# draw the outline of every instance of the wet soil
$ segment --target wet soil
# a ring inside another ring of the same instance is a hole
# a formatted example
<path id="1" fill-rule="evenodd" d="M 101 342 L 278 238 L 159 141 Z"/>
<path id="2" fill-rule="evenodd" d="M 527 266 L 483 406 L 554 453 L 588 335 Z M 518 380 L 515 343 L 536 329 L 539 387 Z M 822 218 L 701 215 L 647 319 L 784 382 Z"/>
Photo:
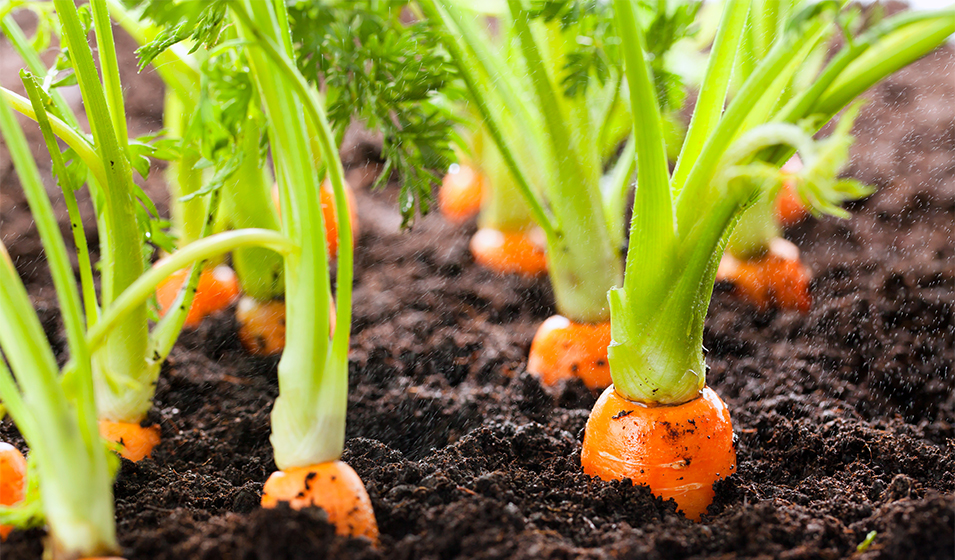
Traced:
<path id="1" fill-rule="evenodd" d="M 380 547 L 336 536 L 320 510 L 258 509 L 263 481 L 274 469 L 269 440 L 269 411 L 277 393 L 276 360 L 249 358 L 236 339 L 234 319 L 226 312 L 183 335 L 161 373 L 153 415 L 164 436 L 152 459 L 122 465 L 115 487 L 118 534 L 129 560 L 337 558 L 940 558 L 955 558 L 955 145 L 955 50 L 950 45 L 874 88 L 856 127 L 857 140 L 848 174 L 881 188 L 870 198 L 851 205 L 852 220 L 812 219 L 787 232 L 813 271 L 811 312 L 760 311 L 738 300 L 727 285 L 717 285 L 704 332 L 710 385 L 728 402 L 737 436 L 738 473 L 717 484 L 717 500 L 702 523 L 692 523 L 641 486 L 592 479 L 581 472 L 579 454 L 583 428 L 595 396 L 577 381 L 549 391 L 525 372 L 526 356 L 535 327 L 555 310 L 547 281 L 497 277 L 475 266 L 466 248 L 475 225 L 455 229 L 435 215 L 422 218 L 411 231 L 400 232 L 393 187 L 380 192 L 357 189 L 362 234 L 358 241 L 347 441 L 344 458 L 365 481 L 382 531 Z M 0 231 L 56 345 L 64 344 L 39 245 L 7 158 L 0 159 Z M 133 116 L 146 130 L 160 121 L 160 85 L 148 75 L 134 87 Z M 14 532 L 2 548 L 4 559 L 40 559 L 43 530 Z M 364 184 L 373 168 L 363 167 L 368 151 L 358 137 L 348 155 L 353 183 Z M 0 438 L 24 445 L 9 421 L 2 422 Z M 146 188 L 162 197 L 158 173 Z M 856 549 L 873 530 L 876 534 L 867 550 Z"/>

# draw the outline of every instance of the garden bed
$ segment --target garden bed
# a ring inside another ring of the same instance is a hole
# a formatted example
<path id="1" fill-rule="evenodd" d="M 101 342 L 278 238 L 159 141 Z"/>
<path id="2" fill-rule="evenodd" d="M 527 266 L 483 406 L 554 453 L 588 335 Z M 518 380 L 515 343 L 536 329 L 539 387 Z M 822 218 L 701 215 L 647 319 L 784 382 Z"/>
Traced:
<path id="1" fill-rule="evenodd" d="M 524 371 L 529 343 L 538 324 L 555 310 L 547 281 L 496 277 L 474 265 L 466 246 L 475 225 L 454 229 L 437 214 L 420 219 L 411 231 L 399 232 L 394 188 L 357 192 L 362 233 L 358 241 L 346 459 L 365 481 L 381 528 L 381 548 L 335 536 L 320 510 L 258 509 L 263 480 L 275 469 L 269 438 L 269 411 L 277 393 L 276 360 L 249 358 L 237 340 L 234 319 L 224 314 L 183 335 L 161 373 L 153 416 L 164 436 L 152 459 L 123 465 L 115 487 L 119 539 L 128 560 L 331 558 L 592 558 L 628 557 L 953 558 L 955 549 L 955 54 L 949 45 L 874 88 L 858 122 L 850 175 L 881 187 L 877 194 L 851 206 L 853 220 L 811 220 L 788 232 L 814 273 L 812 312 L 760 312 L 736 299 L 727 285 L 716 286 L 705 333 L 710 383 L 729 405 L 738 439 L 739 472 L 718 485 L 716 502 L 704 523 L 692 523 L 642 487 L 590 479 L 580 471 L 579 452 L 584 425 L 595 397 L 577 381 L 549 392 Z M 63 340 L 38 241 L 8 158 L 0 160 L 2 236 L 54 339 Z M 148 75 L 131 88 L 132 134 L 156 128 L 162 106 L 159 82 Z M 2 548 L 5 559 L 40 559 L 42 531 L 14 532 Z M 365 184 L 375 169 L 365 145 L 355 141 L 349 155 L 352 182 Z M 0 424 L 0 439 L 23 445 L 9 420 Z M 3 84 L 10 85 L 16 67 L 3 58 Z M 855 550 L 872 530 L 878 533 L 865 553 Z M 158 172 L 149 183 L 150 194 L 162 195 Z"/>

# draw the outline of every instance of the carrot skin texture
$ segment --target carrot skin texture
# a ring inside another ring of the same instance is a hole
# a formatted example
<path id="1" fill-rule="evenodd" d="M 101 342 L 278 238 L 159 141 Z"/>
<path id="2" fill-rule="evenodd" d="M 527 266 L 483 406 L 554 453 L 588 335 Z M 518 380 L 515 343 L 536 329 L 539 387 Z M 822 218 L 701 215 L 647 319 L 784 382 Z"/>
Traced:
<path id="1" fill-rule="evenodd" d="M 489 228 L 481 228 L 473 236 L 470 243 L 470 249 L 476 262 L 482 266 L 498 274 L 515 274 L 527 277 L 534 277 L 544 274 L 547 270 L 547 256 L 543 246 L 535 241 L 529 233 L 521 231 L 513 232 L 505 232 Z"/>
<path id="2" fill-rule="evenodd" d="M 99 430 L 102 437 L 107 440 L 122 445 L 119 455 L 131 461 L 137 462 L 144 458 L 149 457 L 154 447 L 160 443 L 161 438 L 158 426 L 141 427 L 138 423 L 123 422 L 99 419 Z"/>
<path id="3" fill-rule="evenodd" d="M 25 495 L 27 464 L 25 459 L 18 449 L 4 442 L 0 442 L 0 505 L 11 506 L 23 500 Z M 13 529 L 12 525 L 0 525 L 0 541 L 4 541 Z"/>
<path id="4" fill-rule="evenodd" d="M 467 164 L 461 163 L 456 173 L 448 172 L 443 178 L 441 188 L 438 193 L 438 200 L 439 210 L 446 220 L 457 225 L 462 224 L 473 217 L 479 212 L 483 198 L 485 178 L 479 171 Z"/>
<path id="5" fill-rule="evenodd" d="M 539 376 L 544 385 L 553 385 L 563 379 L 578 377 L 592 390 L 604 389 L 612 384 L 607 353 L 607 348 L 611 341 L 611 327 L 609 321 L 595 324 L 574 322 L 560 315 L 554 315 L 546 320 L 537 331 L 531 345 L 527 368 L 529 373 Z"/>
<path id="6" fill-rule="evenodd" d="M 688 518 L 698 522 L 715 496 L 713 483 L 736 472 L 736 457 L 731 420 L 726 405 L 712 389 L 705 387 L 698 398 L 680 405 L 648 405 L 627 400 L 619 395 L 612 386 L 606 389 L 595 405 L 586 426 L 581 461 L 585 473 L 606 480 L 630 478 L 635 485 L 647 485 L 655 496 L 676 501 L 678 508 Z"/>
<path id="7" fill-rule="evenodd" d="M 204 317 L 221 310 L 232 304 L 239 297 L 239 285 L 236 275 L 229 266 L 221 265 L 210 269 L 205 269 L 201 272 L 194 299 L 184 324 L 185 328 L 197 328 Z M 183 269 L 169 276 L 157 289 L 156 293 L 161 315 L 165 315 L 175 300 L 181 287 L 188 277 L 188 269 Z"/>
<path id="8" fill-rule="evenodd" d="M 265 508 L 272 508 L 285 501 L 295 510 L 314 505 L 323 508 L 328 515 L 329 522 L 335 525 L 337 534 L 348 536 L 364 536 L 377 543 L 379 534 L 376 520 L 369 496 L 360 478 L 351 467 L 339 460 L 306 467 L 296 467 L 274 472 L 264 485 L 261 505 Z"/>

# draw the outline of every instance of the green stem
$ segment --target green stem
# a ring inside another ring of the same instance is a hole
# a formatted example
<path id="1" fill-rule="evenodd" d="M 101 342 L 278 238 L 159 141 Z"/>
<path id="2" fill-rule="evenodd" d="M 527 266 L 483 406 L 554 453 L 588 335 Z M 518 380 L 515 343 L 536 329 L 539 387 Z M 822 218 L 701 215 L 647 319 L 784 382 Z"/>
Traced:
<path id="1" fill-rule="evenodd" d="M 110 116 L 117 139 L 124 150 L 128 148 L 128 136 L 122 88 L 120 82 L 119 70 L 112 30 L 112 24 L 107 7 L 104 0 L 90 0 L 97 44 L 99 61 L 102 69 L 102 73 Z"/>
<path id="2" fill-rule="evenodd" d="M 285 4 L 239 0 L 230 5 L 238 21 L 239 35 L 250 42 L 248 54 L 253 76 L 268 118 L 268 130 L 283 202 L 283 230 L 300 243 L 300 251 L 285 257 L 287 342 L 278 369 L 280 393 L 272 410 L 272 442 L 276 464 L 281 469 L 315 464 L 338 459 L 343 449 L 348 386 L 347 353 L 350 330 L 353 248 L 341 165 L 327 120 L 315 95 L 288 58 L 287 26 L 281 25 Z M 329 312 L 331 308 L 329 268 L 320 202 L 316 159 L 310 148 L 309 135 L 302 114 L 307 114 L 316 125 L 320 145 L 334 191 L 339 221 L 339 258 L 336 325 L 334 336 L 330 336 Z"/>
<path id="3" fill-rule="evenodd" d="M 85 312 L 89 326 L 95 324 L 99 315 L 97 297 L 93 280 L 91 262 L 82 219 L 78 207 L 74 191 L 74 185 L 70 184 L 68 172 L 44 107 L 38 83 L 35 77 L 24 70 L 21 70 L 21 77 L 31 101 L 36 116 L 53 163 L 53 170 L 59 180 L 68 212 L 78 260 Z"/>
<path id="4" fill-rule="evenodd" d="M 288 254 L 296 250 L 296 245 L 278 232 L 267 230 L 244 229 L 220 233 L 199 240 L 161 259 L 125 290 L 105 313 L 98 324 L 89 330 L 87 338 L 91 351 L 100 348 L 113 327 L 138 306 L 144 304 L 155 292 L 157 286 L 171 274 L 197 261 L 205 260 L 241 247 L 258 246 L 268 248 L 281 254 Z"/>
<path id="5" fill-rule="evenodd" d="M 701 90 L 673 176 L 672 185 L 674 193 L 679 194 L 706 141 L 715 128 L 723 112 L 726 95 L 728 89 L 749 9 L 749 3 L 738 0 L 730 0 L 726 3 L 702 83 L 707 85 Z"/>
<path id="6" fill-rule="evenodd" d="M 727 250 L 733 256 L 743 260 L 752 260 L 760 257 L 768 252 L 770 240 L 782 236 L 782 231 L 775 218 L 775 200 L 774 191 L 765 193 L 742 214 L 727 244 Z"/>
<path id="7" fill-rule="evenodd" d="M 445 28 L 443 44 L 448 49 L 458 68 L 461 78 L 465 83 L 489 133 L 496 144 L 513 175 L 521 192 L 528 204 L 537 224 L 544 230 L 549 244 L 563 236 L 559 231 L 560 225 L 545 210 L 539 197 L 532 188 L 527 176 L 519 163 L 509 143 L 503 134 L 498 114 L 492 111 L 491 106 L 485 98 L 478 74 L 469 62 L 461 35 L 456 35 L 451 32 L 455 28 L 446 11 L 438 7 L 434 0 L 421 0 L 420 4 L 430 20 L 443 22 Z"/>
<path id="8" fill-rule="evenodd" d="M 106 178 L 106 172 L 98 153 L 88 139 L 69 124 L 52 115 L 47 114 L 52 131 L 71 148 L 89 169 L 91 173 L 100 185 L 105 184 Z M 5 88 L 0 87 L 0 95 L 14 110 L 35 121 L 37 120 L 37 116 L 29 99 L 23 97 Z"/>
<path id="9" fill-rule="evenodd" d="M 709 211 L 710 206 L 700 202 L 710 200 L 712 178 L 723 155 L 735 138 L 742 132 L 741 127 L 753 108 L 758 106 L 778 76 L 792 61 L 807 43 L 812 41 L 828 23 L 817 17 L 795 29 L 787 31 L 774 45 L 769 54 L 762 60 L 736 96 L 705 144 L 677 198 L 677 224 L 680 229 L 692 228 L 698 219 Z M 724 202 L 731 205 L 736 203 Z"/>
<path id="10" fill-rule="evenodd" d="M 256 228 L 279 230 L 280 222 L 271 195 L 272 180 L 260 157 L 260 131 L 263 125 L 262 120 L 251 115 L 244 123 L 238 141 L 238 147 L 245 155 L 241 165 L 231 181 L 224 186 L 224 192 L 227 214 L 232 227 L 241 228 Z M 281 296 L 284 292 L 284 259 L 273 252 L 257 247 L 250 247 L 235 251 L 232 258 L 235 269 L 244 293 L 259 300 L 267 300 Z"/>
<path id="11" fill-rule="evenodd" d="M 0 260 L 0 348 L 17 377 L 16 383 L 33 419 L 26 422 L 26 435 L 30 436 L 31 459 L 38 465 L 43 492 L 44 511 L 48 520 L 54 549 L 78 556 L 89 556 L 115 552 L 117 548 L 111 490 L 112 479 L 107 466 L 106 450 L 98 435 L 88 347 L 83 336 L 83 321 L 78 294 L 63 240 L 24 135 L 6 102 L 0 100 L 0 128 L 26 193 L 49 260 L 55 287 L 59 298 L 73 358 L 77 361 L 77 373 L 68 384 L 61 384 L 54 356 L 24 287 L 13 267 L 4 246 Z M 12 393 L 8 372 L 3 371 L 0 396 L 15 405 L 18 400 Z"/>
<path id="12" fill-rule="evenodd" d="M 647 272 L 663 270 L 670 258 L 675 238 L 668 169 L 660 111 L 650 69 L 645 60 L 645 41 L 641 27 L 637 22 L 635 8 L 630 0 L 615 0 L 615 13 L 620 36 L 633 38 L 622 44 L 633 115 L 635 120 L 634 139 L 637 156 L 637 185 L 624 283 L 627 292 L 636 293 L 653 290 L 663 278 Z M 641 255 L 640 259 L 630 258 L 629 255 Z"/>
<path id="13" fill-rule="evenodd" d="M 152 362 L 160 363 L 166 359 L 183 327 L 195 297 L 200 276 L 203 270 L 208 264 L 208 259 L 193 263 L 186 281 L 180 289 L 171 306 L 171 310 L 157 324 L 150 335 L 151 345 L 150 358 Z M 216 190 L 209 194 L 203 228 L 199 234 L 199 238 L 206 238 L 212 234 L 221 196 L 221 190 Z"/>

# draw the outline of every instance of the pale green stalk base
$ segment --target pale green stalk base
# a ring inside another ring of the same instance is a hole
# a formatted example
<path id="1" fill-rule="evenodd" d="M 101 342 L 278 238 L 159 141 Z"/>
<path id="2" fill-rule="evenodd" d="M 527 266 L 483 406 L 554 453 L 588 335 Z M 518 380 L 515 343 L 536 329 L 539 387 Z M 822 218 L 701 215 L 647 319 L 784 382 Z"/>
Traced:
<path id="1" fill-rule="evenodd" d="M 768 253 L 770 240 L 782 236 L 782 231 L 775 218 L 775 202 L 774 192 L 766 192 L 748 209 L 743 213 L 729 240 L 726 250 L 732 255 L 742 260 L 752 260 L 760 257 Z"/>
<path id="2" fill-rule="evenodd" d="M 152 406 L 152 399 L 155 392 L 155 385 L 159 375 L 161 362 L 150 363 L 140 357 L 135 372 L 132 364 L 121 359 L 116 359 L 116 354 L 104 350 L 93 353 L 94 384 L 99 417 L 106 420 L 133 423 L 140 423 Z M 118 338 L 111 336 L 111 341 L 107 343 L 106 348 Z"/>
<path id="3" fill-rule="evenodd" d="M 623 277 L 623 266 L 620 255 L 610 248 L 606 236 L 600 238 L 596 233 L 592 235 L 579 235 L 548 243 L 548 272 L 554 292 L 558 313 L 576 322 L 597 323 L 607 322 L 610 318 L 610 309 L 607 303 L 607 292 L 612 288 L 621 284 Z M 600 219 L 598 215 L 591 216 Z"/>

